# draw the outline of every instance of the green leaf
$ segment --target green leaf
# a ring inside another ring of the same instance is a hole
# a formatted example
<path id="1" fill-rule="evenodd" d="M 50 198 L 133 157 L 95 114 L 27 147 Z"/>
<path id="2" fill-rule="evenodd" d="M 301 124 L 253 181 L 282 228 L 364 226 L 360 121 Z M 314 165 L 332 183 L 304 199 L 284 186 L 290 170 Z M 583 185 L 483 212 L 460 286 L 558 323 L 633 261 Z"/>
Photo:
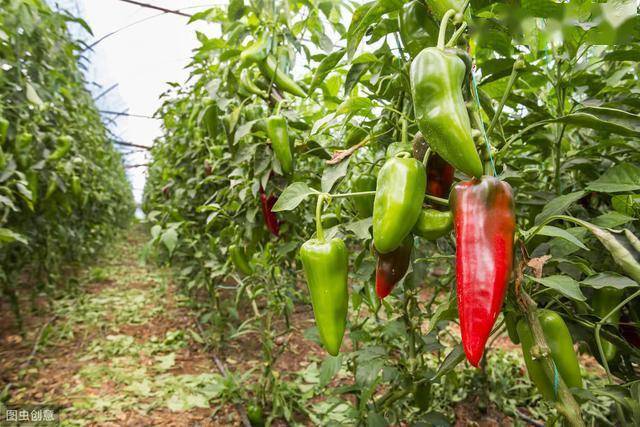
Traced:
<path id="1" fill-rule="evenodd" d="M 557 227 L 551 226 L 545 226 L 536 234 L 552 237 L 558 237 L 566 240 L 578 247 L 585 250 L 589 250 L 577 237 L 571 234 L 565 230 Z"/>
<path id="2" fill-rule="evenodd" d="M 370 239 L 371 237 L 369 230 L 372 225 L 372 217 L 364 219 L 346 224 L 342 227 L 347 230 L 353 232 L 357 238 L 363 240 Z"/>
<path id="3" fill-rule="evenodd" d="M 615 211 L 611 211 L 592 219 L 592 223 L 604 228 L 614 228 L 632 221 L 636 219 L 635 218 L 620 213 Z"/>
<path id="4" fill-rule="evenodd" d="M 563 5 L 549 0 L 521 0 L 521 9 L 529 16 L 543 18 L 551 18 L 560 19 L 563 14 Z"/>
<path id="5" fill-rule="evenodd" d="M 611 168 L 596 180 L 591 182 L 586 189 L 594 191 L 610 193 L 632 191 L 640 189 L 640 167 L 634 164 L 628 163 L 621 163 Z"/>
<path id="6" fill-rule="evenodd" d="M 306 183 L 300 182 L 295 182 L 287 187 L 280 196 L 275 204 L 272 208 L 272 212 L 287 211 L 295 209 L 300 203 L 310 195 L 314 194 L 318 194 L 321 192 L 309 187 Z"/>
<path id="7" fill-rule="evenodd" d="M 324 388 L 341 369 L 343 358 L 341 354 L 335 357 L 328 355 L 323 361 L 320 367 L 319 382 L 319 387 Z"/>
<path id="8" fill-rule="evenodd" d="M 0 228 L 0 243 L 11 243 L 16 241 L 21 243 L 25 245 L 29 245 L 26 237 L 7 228 Z"/>
<path id="9" fill-rule="evenodd" d="M 361 97 L 350 97 L 343 102 L 337 109 L 335 115 L 346 114 L 352 115 L 362 110 L 366 111 L 370 111 L 373 107 L 373 103 L 369 98 Z"/>
<path id="10" fill-rule="evenodd" d="M 155 359 L 157 363 L 154 368 L 160 371 L 165 371 L 171 369 L 175 364 L 176 353 L 170 353 L 165 355 L 156 356 Z"/>
<path id="11" fill-rule="evenodd" d="M 228 13 L 229 21 L 233 22 L 241 18 L 244 14 L 245 8 L 243 0 L 230 0 L 228 6 Z"/>
<path id="12" fill-rule="evenodd" d="M 446 374 L 451 371 L 460 363 L 464 360 L 465 354 L 463 348 L 461 344 L 457 344 L 447 355 L 445 359 L 438 369 L 432 381 Z"/>
<path id="13" fill-rule="evenodd" d="M 380 21 L 380 19 L 384 14 L 401 9 L 405 1 L 399 0 L 378 0 L 378 1 L 366 3 L 360 6 L 354 11 L 347 35 L 347 49 L 348 57 L 352 58 L 356 51 L 362 39 L 370 26 Z"/>
<path id="14" fill-rule="evenodd" d="M 622 214 L 635 217 L 640 217 L 640 195 L 632 194 L 626 194 L 624 195 L 619 195 L 613 196 L 611 200 L 611 204 L 614 210 Z"/>
<path id="15" fill-rule="evenodd" d="M 368 63 L 360 63 L 352 65 L 347 74 L 344 84 L 344 93 L 345 97 L 349 96 L 351 92 L 355 86 L 360 80 L 364 74 L 369 70 L 370 64 Z"/>
<path id="16" fill-rule="evenodd" d="M 611 287 L 619 289 L 622 289 L 630 287 L 639 287 L 638 283 L 627 277 L 611 272 L 604 272 L 606 273 L 601 273 L 591 276 L 580 282 L 582 284 L 593 288 L 600 289 L 606 287 Z"/>
<path id="17" fill-rule="evenodd" d="M 321 180 L 321 188 L 323 192 L 330 192 L 336 181 L 341 178 L 344 177 L 348 169 L 351 157 L 348 157 L 346 160 L 336 164 L 325 167 Z"/>
<path id="18" fill-rule="evenodd" d="M 335 69 L 336 66 L 340 61 L 346 52 L 346 49 L 343 48 L 328 55 L 322 60 L 316 69 L 315 73 L 310 86 L 310 91 L 316 88 L 322 82 L 329 72 Z"/>
<path id="19" fill-rule="evenodd" d="M 428 327 L 424 335 L 428 335 L 436 326 L 441 320 L 448 320 L 454 318 L 457 314 L 457 310 L 456 299 L 453 292 L 448 295 L 447 301 L 442 302 L 437 308 L 433 315 L 429 321 Z"/>
<path id="20" fill-rule="evenodd" d="M 640 137 L 640 116 L 618 109 L 602 107 L 587 107 L 570 114 L 548 122 L 554 121 L 605 132 L 628 136 Z"/>
<path id="21" fill-rule="evenodd" d="M 546 204 L 541 213 L 536 216 L 535 221 L 536 224 L 540 224 L 549 217 L 563 213 L 567 209 L 574 203 L 585 195 L 587 193 L 584 191 L 579 191 L 571 193 L 565 195 L 559 196 L 553 199 Z"/>
<path id="22" fill-rule="evenodd" d="M 579 288 L 579 283 L 569 276 L 559 275 L 553 275 L 542 278 L 538 278 L 527 276 L 528 278 L 549 288 L 554 289 L 572 300 L 581 301 L 585 301 L 586 298 Z"/>
<path id="23" fill-rule="evenodd" d="M 31 84 L 27 82 L 26 85 L 26 96 L 29 101 L 39 107 L 43 107 L 44 103 L 41 99 L 37 93 L 35 89 Z"/>
<path id="24" fill-rule="evenodd" d="M 169 228 L 162 234 L 161 239 L 162 242 L 168 250 L 170 255 L 172 254 L 177 244 L 177 237 L 178 239 L 177 231 L 173 228 Z"/>

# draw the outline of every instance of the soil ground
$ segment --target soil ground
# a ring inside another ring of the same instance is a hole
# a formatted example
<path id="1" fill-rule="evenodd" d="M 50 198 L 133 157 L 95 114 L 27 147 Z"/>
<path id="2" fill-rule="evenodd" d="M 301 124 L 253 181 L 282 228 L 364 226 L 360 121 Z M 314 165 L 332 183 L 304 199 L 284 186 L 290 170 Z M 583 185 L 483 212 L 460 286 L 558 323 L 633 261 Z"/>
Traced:
<path id="1" fill-rule="evenodd" d="M 247 391 L 240 387 L 230 396 L 223 396 L 229 389 L 229 383 L 248 371 L 259 369 L 262 349 L 256 335 L 260 331 L 252 331 L 226 342 L 223 353 L 204 345 L 203 332 L 187 302 L 187 298 L 178 292 L 169 271 L 141 262 L 141 254 L 147 237 L 141 228 L 134 228 L 122 237 L 91 267 L 79 272 L 75 291 L 60 299 L 40 298 L 33 302 L 22 298 L 24 323 L 23 334 L 16 328 L 14 319 L 7 306 L 0 307 L 0 399 L 9 405 L 41 404 L 53 406 L 59 413 L 62 425 L 117 426 L 142 426 L 151 425 L 174 426 L 242 425 L 245 414 L 244 406 L 220 402 L 241 402 L 250 400 Z M 310 307 L 298 306 L 292 317 L 293 331 L 276 341 L 284 350 L 272 370 L 293 378 L 316 372 L 323 353 L 317 345 L 304 338 L 303 332 L 313 324 L 313 318 Z M 492 406 L 480 409 L 476 395 L 457 404 L 454 409 L 458 426 L 474 425 L 485 426 L 513 425 L 513 420 Z M 507 338 L 497 340 L 498 347 L 513 348 Z"/>

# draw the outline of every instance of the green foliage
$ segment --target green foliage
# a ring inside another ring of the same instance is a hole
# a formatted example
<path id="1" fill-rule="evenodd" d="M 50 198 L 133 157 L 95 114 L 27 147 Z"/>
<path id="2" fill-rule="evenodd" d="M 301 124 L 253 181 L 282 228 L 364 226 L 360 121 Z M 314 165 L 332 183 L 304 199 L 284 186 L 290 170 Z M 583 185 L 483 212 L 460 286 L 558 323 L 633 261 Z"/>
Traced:
<path id="1" fill-rule="evenodd" d="M 300 292 L 301 266 L 293 251 L 313 235 L 315 197 L 324 192 L 335 195 L 317 222 L 326 224 L 325 236 L 345 239 L 350 253 L 350 323 L 343 356 L 349 383 L 330 389 L 316 411 L 274 404 L 269 415 L 290 421 L 297 410 L 318 423 L 357 421 L 372 424 L 427 421 L 415 408 L 411 390 L 417 385 L 432 384 L 435 411 L 451 412 L 451 402 L 492 389 L 491 401 L 506 413 L 515 414 L 513 395 L 537 405 L 536 393 L 525 380 L 508 381 L 517 360 L 492 378 L 500 362 L 491 350 L 485 371 L 459 370 L 464 357 L 454 325 L 457 319 L 453 238 L 450 234 L 430 243 L 417 238 L 410 272 L 381 303 L 372 292 L 376 260 L 371 248 L 371 218 L 359 218 L 352 197 L 334 197 L 351 191 L 354 180 L 363 175 L 376 176 L 387 153 L 405 147 L 418 130 L 410 89 L 408 56 L 399 40 L 397 20 L 405 2 L 382 0 L 364 3 L 351 12 L 342 2 L 233 2 L 228 11 L 216 8 L 199 13 L 193 18 L 221 25 L 223 37 L 211 38 L 198 34 L 201 45 L 194 53 L 188 85 L 174 85 L 159 112 L 164 121 L 164 136 L 155 143 L 144 202 L 158 259 L 173 265 L 184 288 L 202 307 L 219 346 L 239 333 L 260 332 L 265 368 L 254 388 L 260 404 L 290 386 L 273 373 L 272 366 L 283 351 L 276 340 L 290 331 L 293 306 L 307 302 L 307 292 Z M 616 328 L 595 315 L 589 302 L 606 277 L 629 298 L 620 310 L 632 332 L 638 333 L 638 284 L 629 273 L 640 255 L 630 236 L 637 233 L 640 108 L 636 99 L 639 39 L 636 10 L 625 2 L 539 2 L 471 1 L 463 20 L 472 22 L 468 31 L 459 26 L 457 46 L 470 52 L 477 70 L 463 87 L 472 126 L 482 138 L 476 144 L 488 175 L 494 171 L 515 189 L 518 224 L 517 263 L 524 268 L 520 289 L 534 296 L 536 304 L 561 313 L 576 340 L 584 343 L 598 360 L 597 332 L 621 350 L 605 370 L 620 380 L 614 391 L 592 383 L 582 392 L 584 417 L 601 421 L 616 415 L 638 421 L 637 385 L 640 350 Z M 278 113 L 286 118 L 294 146 L 295 172 L 285 175 L 270 146 L 263 120 Z M 281 222 L 279 239 L 268 234 L 259 196 L 280 196 L 273 209 Z M 245 249 L 255 272 L 244 277 L 234 270 L 226 249 L 233 244 Z M 281 71 L 293 75 L 305 98 L 282 77 L 264 72 L 262 61 L 273 56 Z M 319 382 L 326 386 L 337 368 L 328 361 L 319 368 Z M 515 294 L 510 290 L 504 308 L 521 314 Z M 533 412 L 541 418 L 552 417 L 550 406 L 541 403 Z M 629 230 L 612 234 L 591 225 Z M 355 396 L 355 404 L 344 402 L 344 393 Z M 306 337 L 317 342 L 317 333 L 311 329 Z M 242 82 L 248 77 L 259 90 Z M 211 300 L 200 299 L 203 289 Z"/>
<path id="2" fill-rule="evenodd" d="M 121 157 L 107 137 L 106 130 L 90 95 L 80 68 L 82 44 L 71 39 L 67 30 L 67 23 L 76 22 L 89 29 L 83 21 L 63 13 L 54 12 L 41 0 L 3 0 L 0 9 L 0 151 L 0 279 L 3 293 L 11 300 L 16 311 L 15 291 L 20 273 L 26 271 L 39 287 L 60 278 L 61 267 L 71 262 L 92 257 L 113 237 L 116 228 L 126 226 L 133 214 L 133 203 L 130 186 L 126 180 Z"/>

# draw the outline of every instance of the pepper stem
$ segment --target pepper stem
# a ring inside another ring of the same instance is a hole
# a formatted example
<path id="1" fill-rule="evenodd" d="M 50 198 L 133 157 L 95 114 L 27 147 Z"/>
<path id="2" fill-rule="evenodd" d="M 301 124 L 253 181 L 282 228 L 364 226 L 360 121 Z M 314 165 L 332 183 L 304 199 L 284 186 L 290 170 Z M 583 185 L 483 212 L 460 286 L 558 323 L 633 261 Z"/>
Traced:
<path id="1" fill-rule="evenodd" d="M 280 112 L 283 101 L 279 101 L 276 106 L 274 113 L 274 115 L 278 115 Z"/>
<path id="2" fill-rule="evenodd" d="M 445 43 L 445 39 L 447 27 L 449 19 L 453 17 L 457 12 L 453 9 L 449 9 L 443 16 L 440 25 L 438 39 L 437 48 L 444 51 Z"/>
<path id="3" fill-rule="evenodd" d="M 324 201 L 327 196 L 324 192 L 318 196 L 316 208 L 316 233 L 317 239 L 323 242 L 325 241 L 324 229 L 323 229 L 321 216 L 322 214 L 322 208 Z"/>
<path id="4" fill-rule="evenodd" d="M 431 153 L 431 149 L 429 146 L 426 151 L 424 156 L 422 162 L 425 168 L 427 167 L 428 161 L 430 157 Z"/>

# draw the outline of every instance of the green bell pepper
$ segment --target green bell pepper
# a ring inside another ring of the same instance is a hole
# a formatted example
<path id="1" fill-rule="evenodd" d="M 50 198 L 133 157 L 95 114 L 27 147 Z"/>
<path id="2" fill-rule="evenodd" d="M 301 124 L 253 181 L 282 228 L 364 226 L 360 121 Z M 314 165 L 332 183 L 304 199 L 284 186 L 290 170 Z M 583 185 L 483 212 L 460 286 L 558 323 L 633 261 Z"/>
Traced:
<path id="1" fill-rule="evenodd" d="M 373 239 L 375 248 L 381 253 L 388 253 L 398 248 L 412 229 L 420 216 L 426 183 L 426 173 L 423 164 L 415 159 L 407 157 L 395 157 L 386 161 L 378 174 L 376 194 L 374 199 L 373 220 Z"/>
<path id="2" fill-rule="evenodd" d="M 280 164 L 284 174 L 289 174 L 293 173 L 294 167 L 294 159 L 293 148 L 289 136 L 287 123 L 284 117 L 278 115 L 276 116 L 272 116 L 266 119 L 266 131 L 267 135 L 271 141 L 271 145 L 276 157 Z"/>
<path id="3" fill-rule="evenodd" d="M 445 51 L 437 47 L 429 47 L 420 52 L 412 62 L 410 71 L 411 89 L 416 117 L 420 130 L 432 149 L 456 169 L 475 177 L 481 177 L 483 173 L 483 166 L 473 140 L 469 118 L 462 92 L 462 85 L 465 78 L 466 67 L 464 62 L 454 53 Z"/>
<path id="4" fill-rule="evenodd" d="M 228 250 L 233 264 L 236 269 L 241 273 L 245 275 L 250 275 L 253 273 L 253 269 L 247 260 L 246 255 L 244 249 L 239 246 L 234 244 L 230 246 Z"/>
<path id="5" fill-rule="evenodd" d="M 550 350 L 551 356 L 559 375 L 569 388 L 582 388 L 582 379 L 580 369 L 570 333 L 564 321 L 560 315 L 550 310 L 538 310 L 538 316 L 546 342 Z M 555 378 L 547 376 L 541 361 L 533 359 L 531 352 L 534 343 L 532 333 L 526 320 L 522 319 L 518 322 L 517 329 L 521 343 L 525 362 L 529 376 L 545 399 L 552 401 L 557 400 L 557 391 L 554 386 Z"/>
<path id="6" fill-rule="evenodd" d="M 414 226 L 412 232 L 416 235 L 424 238 L 428 240 L 435 240 L 446 235 L 452 228 L 453 220 L 453 214 L 449 211 L 441 211 L 429 208 L 426 208 L 421 211 L 417 221 Z"/>
<path id="7" fill-rule="evenodd" d="M 344 243 L 339 237 L 326 242 L 323 237 L 309 240 L 303 244 L 300 250 L 301 259 L 311 297 L 315 319 L 319 334 L 324 347 L 330 355 L 336 356 L 339 352 L 345 330 L 348 305 L 348 253 Z"/>

